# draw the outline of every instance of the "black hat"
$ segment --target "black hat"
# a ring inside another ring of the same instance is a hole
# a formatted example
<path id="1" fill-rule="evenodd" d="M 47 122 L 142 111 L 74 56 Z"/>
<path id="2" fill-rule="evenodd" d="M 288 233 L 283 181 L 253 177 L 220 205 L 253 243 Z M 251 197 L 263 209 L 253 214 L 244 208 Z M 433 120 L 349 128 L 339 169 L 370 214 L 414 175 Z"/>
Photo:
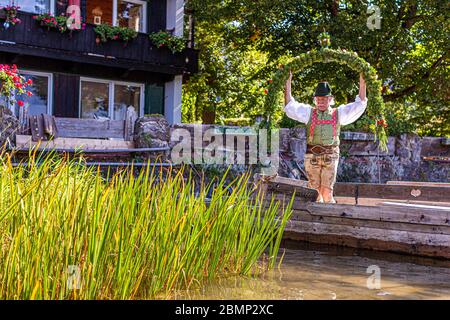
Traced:
<path id="1" fill-rule="evenodd" d="M 330 86 L 327 82 L 323 81 L 325 82 L 321 82 L 317 85 L 314 96 L 332 96 L 332 91 Z"/>

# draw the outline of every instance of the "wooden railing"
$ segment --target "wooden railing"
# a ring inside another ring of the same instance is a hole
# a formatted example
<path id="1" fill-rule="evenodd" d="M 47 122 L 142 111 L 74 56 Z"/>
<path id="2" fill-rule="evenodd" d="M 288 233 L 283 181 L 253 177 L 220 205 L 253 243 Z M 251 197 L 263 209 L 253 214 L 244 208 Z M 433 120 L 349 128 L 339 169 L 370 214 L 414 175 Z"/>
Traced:
<path id="1" fill-rule="evenodd" d="M 173 67 L 175 69 L 191 72 L 196 72 L 198 61 L 198 51 L 191 48 L 187 48 L 182 52 L 173 54 L 168 48 L 157 48 L 151 42 L 147 34 L 139 33 L 138 37 L 127 43 L 116 41 L 112 41 L 105 43 L 96 43 L 96 34 L 94 31 L 95 25 L 87 24 L 85 30 L 77 31 L 61 34 L 58 30 L 43 28 L 33 18 L 34 14 L 22 12 L 20 12 L 19 17 L 23 22 L 7 29 L 0 28 L 0 40 L 5 44 L 16 44 L 36 48 L 36 55 L 43 55 L 46 53 L 42 49 L 56 50 L 67 55 L 71 55 L 78 56 L 78 62 L 81 55 L 86 61 L 100 57 L 106 58 L 112 60 L 125 60 L 135 63 Z M 28 50 L 25 54 L 30 54 Z"/>

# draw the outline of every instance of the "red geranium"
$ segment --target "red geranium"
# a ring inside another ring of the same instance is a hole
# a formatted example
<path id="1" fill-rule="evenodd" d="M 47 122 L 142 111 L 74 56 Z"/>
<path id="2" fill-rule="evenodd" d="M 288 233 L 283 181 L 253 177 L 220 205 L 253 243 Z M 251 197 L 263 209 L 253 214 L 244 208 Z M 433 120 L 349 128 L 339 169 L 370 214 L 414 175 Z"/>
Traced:
<path id="1" fill-rule="evenodd" d="M 32 93 L 28 90 L 25 89 L 33 84 L 31 79 L 27 81 L 25 77 L 21 76 L 17 69 L 17 66 L 15 65 L 10 66 L 6 64 L 0 64 L 0 82 L 2 85 L 0 88 L 0 96 L 5 97 L 7 102 L 8 100 L 11 104 L 16 102 L 20 107 L 24 106 L 24 101 L 20 100 L 16 101 L 14 97 L 24 95 L 32 96 Z"/>

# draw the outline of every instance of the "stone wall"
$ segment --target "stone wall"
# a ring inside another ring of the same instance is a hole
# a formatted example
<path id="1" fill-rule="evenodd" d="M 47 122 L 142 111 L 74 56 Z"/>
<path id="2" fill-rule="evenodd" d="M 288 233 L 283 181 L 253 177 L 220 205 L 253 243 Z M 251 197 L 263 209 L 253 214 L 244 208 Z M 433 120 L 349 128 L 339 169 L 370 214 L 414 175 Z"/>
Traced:
<path id="1" fill-rule="evenodd" d="M 338 171 L 338 181 L 345 182 L 352 182 L 383 183 L 389 180 L 441 182 L 450 182 L 450 139 L 426 137 L 422 138 L 414 134 L 403 134 L 397 137 L 389 137 L 388 151 L 384 153 L 379 152 L 371 134 L 362 133 L 342 132 L 341 155 L 341 160 Z M 193 138 L 195 125 L 189 124 L 179 124 L 171 126 L 163 116 L 153 116 L 138 119 L 135 126 L 135 144 L 137 148 L 161 148 L 172 147 L 177 143 L 170 140 L 172 132 L 177 129 L 185 129 Z M 304 167 L 303 160 L 306 149 L 306 132 L 304 128 L 280 129 L 280 163 L 279 174 L 286 177 L 297 178 L 305 178 L 302 173 Z M 0 145 L 8 144 L 13 145 L 15 141 L 15 134 L 19 125 L 18 121 L 8 109 L 0 108 Z M 202 135 L 209 129 L 215 129 L 215 136 L 222 136 L 223 141 L 226 141 L 227 133 L 237 129 L 244 130 L 251 129 L 226 126 L 203 125 L 198 127 Z M 144 160 L 149 157 L 153 159 L 159 157 L 164 161 L 170 160 L 170 152 L 163 152 L 155 153 L 150 153 L 138 156 Z M 209 145 L 210 141 L 203 141 L 202 147 Z M 245 171 L 245 167 L 237 166 L 238 171 Z M 192 152 L 202 152 L 201 148 Z M 245 147 L 249 146 L 248 140 Z"/>
<path id="2" fill-rule="evenodd" d="M 379 152 L 377 145 L 373 141 L 373 135 L 364 133 L 342 132 L 341 159 L 338 170 L 338 182 L 353 182 L 384 183 L 389 180 L 410 181 L 450 182 L 450 146 L 443 143 L 446 139 L 427 137 L 422 138 L 414 134 L 403 134 L 397 137 L 388 137 L 388 152 Z M 280 174 L 287 177 L 299 178 L 295 168 L 303 168 L 303 159 L 306 148 L 306 132 L 304 128 L 297 129 L 282 129 L 282 156 L 286 155 L 286 159 Z"/>
<path id="3" fill-rule="evenodd" d="M 19 128 L 19 122 L 17 118 L 13 115 L 11 111 L 7 108 L 0 106 L 0 147 L 5 146 L 5 145 L 9 147 L 14 145 L 15 141 L 15 136 Z"/>
<path id="4" fill-rule="evenodd" d="M 341 159 L 338 171 L 338 181 L 347 182 L 385 183 L 390 180 L 413 181 L 450 182 L 450 146 L 443 143 L 444 139 L 427 137 L 421 138 L 414 134 L 406 134 L 396 137 L 389 137 L 387 152 L 379 152 L 371 134 L 347 132 L 342 132 Z M 306 149 L 306 130 L 302 128 L 280 129 L 280 149 L 281 157 L 279 175 L 294 178 L 305 178 L 301 171 L 304 169 L 303 160 Z M 156 137 L 156 141 L 167 139 L 169 133 L 176 129 L 186 129 L 193 138 L 195 125 L 190 124 L 181 124 L 170 126 L 164 122 L 165 129 L 161 130 L 160 124 L 152 125 L 152 121 L 146 127 L 152 137 Z M 216 135 L 221 135 L 222 140 L 226 142 L 227 131 L 237 130 L 237 127 L 223 126 L 203 125 L 199 131 L 203 134 L 209 129 L 215 129 Z M 209 145 L 210 141 L 203 141 L 202 147 Z M 426 157 L 440 157 L 440 159 L 427 160 Z M 177 143 L 168 141 L 169 145 L 172 147 Z M 160 142 L 148 146 L 160 146 Z M 137 141 L 141 140 L 137 136 Z"/>

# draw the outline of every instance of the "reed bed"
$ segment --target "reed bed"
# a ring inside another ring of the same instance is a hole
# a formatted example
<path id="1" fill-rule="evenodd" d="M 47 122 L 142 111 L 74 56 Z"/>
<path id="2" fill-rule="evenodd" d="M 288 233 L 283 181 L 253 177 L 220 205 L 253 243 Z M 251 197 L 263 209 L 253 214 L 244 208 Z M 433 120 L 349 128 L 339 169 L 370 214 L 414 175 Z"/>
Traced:
<path id="1" fill-rule="evenodd" d="M 97 168 L 83 166 L 83 160 L 69 160 L 53 155 L 42 157 L 30 154 L 29 165 L 13 167 L 8 154 L 2 154 L 0 162 L 0 299 L 152 299 L 159 296 L 169 297 L 174 290 L 186 289 L 212 278 L 231 274 L 252 275 L 274 266 L 283 231 L 291 212 L 291 203 L 284 209 L 284 214 L 280 215 L 280 204 L 272 199 L 263 206 L 264 196 L 261 192 L 256 193 L 248 186 L 249 175 L 243 175 L 230 183 L 224 178 L 216 183 L 213 191 L 207 196 L 211 184 L 195 185 L 194 179 L 183 170 L 169 171 L 164 174 L 149 167 L 138 172 L 131 168 L 106 175 Z M 263 267 L 262 256 L 266 262 Z"/>

